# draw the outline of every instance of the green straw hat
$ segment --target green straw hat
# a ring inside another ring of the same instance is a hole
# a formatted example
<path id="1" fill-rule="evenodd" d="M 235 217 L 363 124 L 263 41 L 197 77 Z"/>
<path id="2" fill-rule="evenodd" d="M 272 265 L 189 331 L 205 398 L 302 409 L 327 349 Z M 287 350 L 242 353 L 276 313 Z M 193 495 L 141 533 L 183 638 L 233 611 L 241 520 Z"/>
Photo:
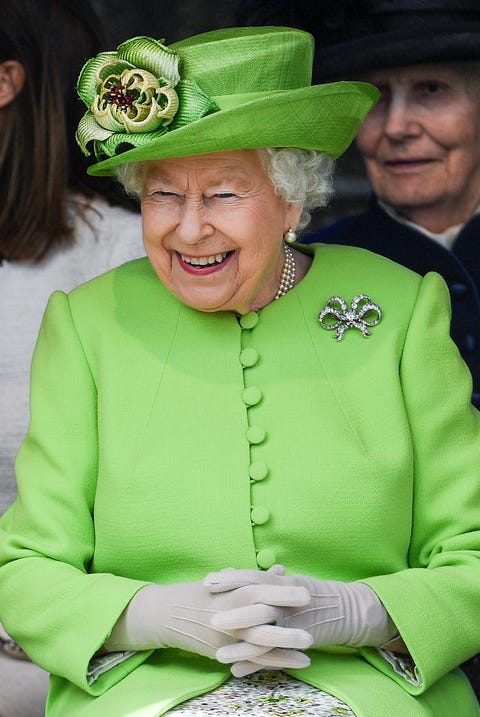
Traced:
<path id="1" fill-rule="evenodd" d="M 118 165 L 129 162 L 185 156 L 224 151 L 268 147 L 294 147 L 322 151 L 335 158 L 344 152 L 355 136 L 364 118 L 378 98 L 378 91 L 369 84 L 357 82 L 340 82 L 311 86 L 314 38 L 308 32 L 286 27 L 240 27 L 207 32 L 168 46 L 150 37 L 136 37 L 121 44 L 115 52 L 103 52 L 87 62 L 80 73 L 77 90 L 88 109 L 79 125 L 76 139 L 86 155 L 92 142 L 97 163 L 90 166 L 89 174 L 110 175 Z"/>

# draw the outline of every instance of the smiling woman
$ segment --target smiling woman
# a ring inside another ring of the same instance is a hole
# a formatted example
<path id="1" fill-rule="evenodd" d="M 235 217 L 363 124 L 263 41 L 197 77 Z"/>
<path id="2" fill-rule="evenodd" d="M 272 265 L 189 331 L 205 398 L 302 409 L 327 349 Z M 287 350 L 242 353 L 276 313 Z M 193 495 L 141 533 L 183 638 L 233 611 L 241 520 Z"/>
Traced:
<path id="1" fill-rule="evenodd" d="M 361 79 L 373 83 L 381 91 L 381 99 L 368 115 L 357 136 L 357 145 L 363 157 L 373 193 L 366 212 L 339 221 L 305 237 L 305 241 L 355 245 L 384 255 L 423 275 L 430 271 L 440 272 L 449 286 L 452 309 L 451 333 L 473 376 L 472 403 L 480 409 L 480 211 L 480 7 L 477 0 L 424 0 L 413 5 L 409 0 L 373 1 L 367 4 L 359 4 L 342 27 L 336 24 L 350 6 L 348 0 L 335 4 L 338 15 L 334 18 L 325 10 L 322 24 L 316 28 L 319 44 L 316 66 L 320 79 Z"/>
<path id="2" fill-rule="evenodd" d="M 277 237 L 285 235 L 289 228 L 297 226 L 302 209 L 301 201 L 288 201 L 276 192 L 267 171 L 268 165 L 265 150 L 242 150 L 190 157 L 178 160 L 167 159 L 146 162 L 142 203 L 145 248 L 157 275 L 175 296 L 188 305 L 203 311 L 234 311 L 241 315 L 269 304 L 276 295 L 285 261 L 285 252 Z M 303 278 L 310 263 L 306 256 L 300 254 L 296 259 L 296 282 Z"/>
<path id="3" fill-rule="evenodd" d="M 285 263 L 285 250 L 275 238 L 286 233 L 292 227 L 303 227 L 310 221 L 310 209 L 325 206 L 332 193 L 333 160 L 326 155 L 309 150 L 264 148 L 259 150 L 233 151 L 174 160 L 162 160 L 122 165 L 115 172 L 127 191 L 142 201 L 145 246 L 152 262 L 163 281 L 178 298 L 190 305 L 204 311 L 233 310 L 241 314 L 261 307 L 275 297 Z M 297 282 L 305 274 L 309 264 L 307 257 L 299 255 L 294 262 Z M 196 282 L 184 274 L 194 277 L 211 277 L 209 281 Z M 171 246 L 173 229 L 176 237 L 176 249 Z M 208 246 L 209 255 L 201 254 L 203 246 Z"/>
<path id="4" fill-rule="evenodd" d="M 480 73 L 477 63 L 428 64 L 368 72 L 362 77 L 379 88 L 381 95 L 380 101 L 367 117 L 357 137 L 357 144 L 365 160 L 367 172 L 377 198 L 396 208 L 397 212 L 430 232 L 440 234 L 452 227 L 461 225 L 470 219 L 480 205 Z"/>
<path id="5" fill-rule="evenodd" d="M 283 702 L 294 715 L 374 717 L 452 717 L 478 717 L 479 704 L 458 665 L 479 650 L 478 603 L 480 584 L 480 414 L 471 410 L 468 372 L 450 338 L 447 290 L 438 275 L 421 276 L 371 253 L 348 247 L 297 244 L 296 232 L 329 194 L 333 160 L 346 149 L 380 93 L 366 82 L 311 85 L 313 37 L 290 27 L 220 29 L 166 47 L 164 41 L 140 36 L 87 61 L 79 77 L 78 90 L 87 108 L 76 135 L 82 149 L 96 152 L 91 174 L 117 174 L 140 197 L 147 257 L 125 264 L 67 294 L 56 291 L 47 308 L 32 367 L 31 424 L 17 461 L 18 501 L 0 522 L 0 617 L 28 654 L 52 673 L 46 717 L 223 714 L 251 717 L 252 703 Z"/>

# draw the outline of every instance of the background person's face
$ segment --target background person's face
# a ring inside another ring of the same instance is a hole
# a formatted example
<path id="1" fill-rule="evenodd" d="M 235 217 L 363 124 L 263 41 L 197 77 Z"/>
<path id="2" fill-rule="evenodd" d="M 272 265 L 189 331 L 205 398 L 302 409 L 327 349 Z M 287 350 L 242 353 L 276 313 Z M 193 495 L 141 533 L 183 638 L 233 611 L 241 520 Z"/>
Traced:
<path id="1" fill-rule="evenodd" d="M 235 311 L 241 314 L 260 308 L 272 300 L 277 290 L 284 259 L 282 240 L 284 232 L 291 226 L 296 227 L 300 209 L 286 202 L 275 194 L 258 152 L 251 149 L 213 154 L 145 162 L 142 209 L 145 248 L 155 272 L 167 288 L 183 302 L 197 309 L 210 312 L 224 310 Z"/>
<path id="2" fill-rule="evenodd" d="M 372 72 L 361 77 L 381 89 L 381 99 L 368 115 L 357 137 L 357 145 L 365 160 L 367 172 L 375 194 L 412 220 L 435 233 L 467 220 L 476 210 L 480 202 L 480 68 L 472 65 L 448 64 L 422 65 Z"/>

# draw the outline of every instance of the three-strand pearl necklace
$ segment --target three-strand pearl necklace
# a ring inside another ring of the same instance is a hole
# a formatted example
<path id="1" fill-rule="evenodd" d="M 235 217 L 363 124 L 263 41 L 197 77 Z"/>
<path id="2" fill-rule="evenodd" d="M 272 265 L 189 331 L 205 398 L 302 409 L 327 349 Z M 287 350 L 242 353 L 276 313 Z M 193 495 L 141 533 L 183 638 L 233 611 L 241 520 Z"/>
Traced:
<path id="1" fill-rule="evenodd" d="M 283 266 L 278 290 L 274 298 L 276 300 L 283 296 L 295 286 L 296 270 L 296 265 L 293 251 L 288 245 L 284 243 L 285 262 Z"/>

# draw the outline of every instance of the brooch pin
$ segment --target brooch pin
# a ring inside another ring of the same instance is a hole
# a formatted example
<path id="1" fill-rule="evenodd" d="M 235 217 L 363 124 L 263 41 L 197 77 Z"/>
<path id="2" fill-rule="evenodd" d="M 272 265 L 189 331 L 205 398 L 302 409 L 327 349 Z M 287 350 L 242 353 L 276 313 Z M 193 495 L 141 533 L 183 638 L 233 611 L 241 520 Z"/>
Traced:
<path id="1" fill-rule="evenodd" d="M 365 337 L 371 336 L 371 332 L 368 327 L 374 327 L 382 320 L 382 313 L 381 308 L 370 299 L 370 297 L 364 294 L 359 294 L 353 298 L 350 310 L 345 300 L 339 296 L 333 296 L 328 300 L 326 305 L 319 314 L 318 319 L 321 326 L 328 330 L 336 330 L 335 338 L 339 341 L 343 339 L 344 332 L 350 328 L 355 328 L 361 331 L 362 335 Z"/>

